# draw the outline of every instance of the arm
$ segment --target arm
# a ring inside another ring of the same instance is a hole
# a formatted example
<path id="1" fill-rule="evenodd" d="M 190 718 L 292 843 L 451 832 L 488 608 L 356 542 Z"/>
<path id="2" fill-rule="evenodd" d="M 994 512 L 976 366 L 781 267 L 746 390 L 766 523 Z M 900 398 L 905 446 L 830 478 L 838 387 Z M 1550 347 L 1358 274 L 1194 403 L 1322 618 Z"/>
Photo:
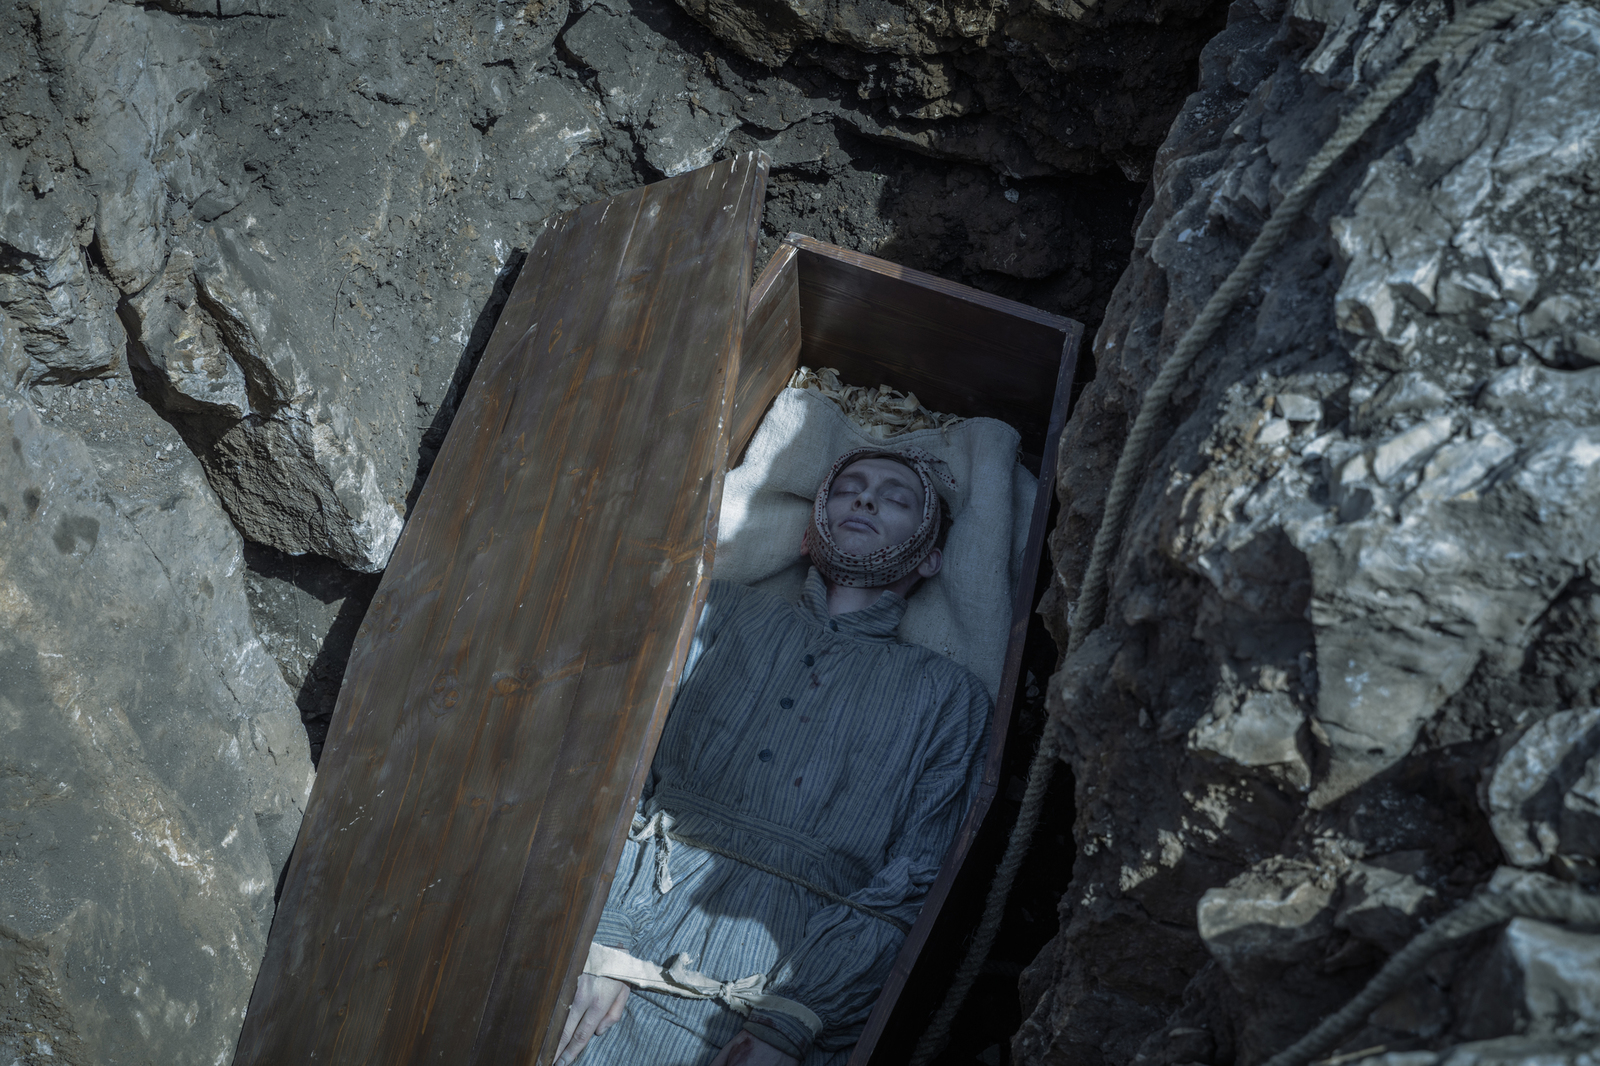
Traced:
<path id="1" fill-rule="evenodd" d="M 934 735 L 899 833 L 889 849 L 885 866 L 850 899 L 913 923 L 964 817 L 980 780 L 991 702 L 978 680 L 966 674 L 934 717 Z M 824 1028 L 815 1041 L 830 1049 L 848 1046 L 860 1033 L 905 936 L 896 927 L 839 904 L 830 904 L 813 915 L 800 942 L 776 962 L 767 992 L 803 1003 L 823 1019 Z M 804 1057 L 813 1039 L 800 1022 L 783 1015 L 756 1013 L 747 1033 L 799 1059 Z"/>
<path id="2" fill-rule="evenodd" d="M 598 943 L 632 952 L 649 919 L 656 892 L 650 874 L 651 845 L 625 840 L 594 938 Z M 628 986 L 612 979 L 585 973 L 580 975 L 572 1004 L 567 1013 L 555 1063 L 562 1066 L 576 1059 L 593 1036 L 601 1035 L 621 1018 L 630 993 Z M 680 682 L 686 682 L 706 649 L 711 645 L 725 612 L 715 583 L 700 614 Z M 634 814 L 641 812 L 654 782 L 647 781 Z"/>

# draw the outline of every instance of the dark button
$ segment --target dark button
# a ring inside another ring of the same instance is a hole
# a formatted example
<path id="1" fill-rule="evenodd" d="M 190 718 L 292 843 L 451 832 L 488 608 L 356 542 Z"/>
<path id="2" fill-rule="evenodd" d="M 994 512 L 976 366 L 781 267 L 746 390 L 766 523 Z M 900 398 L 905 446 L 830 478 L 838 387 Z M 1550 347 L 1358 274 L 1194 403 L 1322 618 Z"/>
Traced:
<path id="1" fill-rule="evenodd" d="M 811 666 L 815 664 L 815 659 L 813 655 L 808 654 L 804 657 L 803 661 L 806 666 Z"/>
<path id="2" fill-rule="evenodd" d="M 830 620 L 830 630 L 837 632 L 839 628 L 836 620 Z"/>
<path id="3" fill-rule="evenodd" d="M 770 762 L 774 757 L 774 753 L 769 749 L 764 749 L 758 753 L 758 759 L 763 762 Z"/>
<path id="4" fill-rule="evenodd" d="M 780 700 L 780 706 L 784 709 L 789 709 L 793 707 L 795 701 L 791 698 L 785 697 Z"/>

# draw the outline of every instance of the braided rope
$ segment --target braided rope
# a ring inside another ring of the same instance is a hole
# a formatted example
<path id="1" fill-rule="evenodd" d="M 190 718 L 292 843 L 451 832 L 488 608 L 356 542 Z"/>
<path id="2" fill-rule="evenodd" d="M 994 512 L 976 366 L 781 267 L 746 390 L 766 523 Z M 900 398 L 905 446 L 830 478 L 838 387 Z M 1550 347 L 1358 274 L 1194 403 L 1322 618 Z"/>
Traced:
<path id="1" fill-rule="evenodd" d="M 1356 997 L 1291 1046 L 1269 1059 L 1263 1066 L 1303 1066 L 1332 1049 L 1361 1027 L 1371 1012 L 1397 992 L 1440 951 L 1476 933 L 1517 916 L 1526 917 L 1600 930 L 1600 898 L 1566 885 L 1519 888 L 1502 894 L 1486 893 L 1464 903 L 1414 937 L 1402 950 L 1392 956 Z"/>
<path id="2" fill-rule="evenodd" d="M 1121 543 L 1135 491 L 1154 448 L 1156 424 L 1176 388 L 1269 257 L 1275 253 L 1336 162 L 1377 122 L 1387 108 L 1408 91 L 1425 68 L 1507 18 L 1563 0 L 1490 0 L 1467 10 L 1434 34 L 1342 120 L 1324 146 L 1313 156 L 1236 266 L 1209 299 L 1164 362 L 1154 383 L 1142 398 L 1136 419 L 1121 451 L 1070 624 L 1069 655 L 1100 625 L 1107 601 L 1111 558 Z M 909 1061 L 911 1066 L 925 1066 L 944 1047 L 952 1024 L 992 946 L 1002 920 L 1007 899 L 1035 832 L 1058 754 L 1059 718 L 1051 713 L 1032 761 L 1021 808 L 966 955 Z"/>
<path id="3" fill-rule="evenodd" d="M 1559 0 L 1494 0 L 1470 9 L 1441 29 L 1377 86 L 1344 120 L 1308 164 L 1235 268 L 1211 297 L 1164 363 L 1157 378 L 1142 400 L 1134 426 L 1120 455 L 1071 624 L 1073 630 L 1092 630 L 1099 625 L 1106 605 L 1111 557 L 1120 545 L 1133 495 L 1155 444 L 1156 423 L 1177 386 L 1267 260 L 1281 246 L 1296 221 L 1338 159 L 1371 128 L 1391 104 L 1407 91 L 1424 69 L 1489 28 L 1514 15 L 1553 3 Z"/>

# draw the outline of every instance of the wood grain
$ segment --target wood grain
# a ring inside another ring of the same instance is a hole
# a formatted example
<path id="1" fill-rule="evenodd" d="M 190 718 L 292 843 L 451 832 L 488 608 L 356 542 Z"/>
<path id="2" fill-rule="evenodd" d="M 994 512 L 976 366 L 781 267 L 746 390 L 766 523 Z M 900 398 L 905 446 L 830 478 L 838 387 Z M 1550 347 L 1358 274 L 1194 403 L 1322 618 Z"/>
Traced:
<path id="1" fill-rule="evenodd" d="M 358 636 L 239 1045 L 237 1064 L 547 1062 L 606 889 L 698 615 L 719 500 L 766 158 L 746 155 L 549 220 L 538 237 Z"/>
<path id="2" fill-rule="evenodd" d="M 846 383 L 888 386 L 915 394 L 924 406 L 935 411 L 998 418 L 1019 430 L 1024 451 L 1036 457 L 1044 455 L 1065 337 L 1078 323 L 939 278 L 794 233 L 787 239 L 797 251 L 803 364 L 834 367 Z"/>
<path id="3" fill-rule="evenodd" d="M 798 249 L 788 241 L 778 247 L 751 291 L 749 313 L 745 327 L 729 451 L 738 460 L 774 398 L 788 383 L 799 363 L 802 342 L 797 269 Z"/>

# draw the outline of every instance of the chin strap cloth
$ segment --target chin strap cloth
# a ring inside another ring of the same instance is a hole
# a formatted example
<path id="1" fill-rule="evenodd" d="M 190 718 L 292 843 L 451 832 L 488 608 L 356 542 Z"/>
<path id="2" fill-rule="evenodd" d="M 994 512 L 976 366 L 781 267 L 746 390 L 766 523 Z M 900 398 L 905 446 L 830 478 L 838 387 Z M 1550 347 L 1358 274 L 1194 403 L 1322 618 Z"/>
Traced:
<path id="1" fill-rule="evenodd" d="M 805 548 L 812 562 L 829 581 L 844 587 L 872 588 L 890 585 L 914 571 L 938 541 L 944 506 L 935 483 L 953 492 L 958 488 L 944 461 L 915 446 L 898 449 L 860 448 L 843 454 L 832 465 L 814 500 L 812 523 L 805 535 Z M 923 491 L 923 512 L 916 530 L 906 541 L 878 549 L 865 556 L 844 552 L 834 540 L 826 507 L 836 478 L 854 462 L 875 458 L 891 459 L 917 472 Z"/>

